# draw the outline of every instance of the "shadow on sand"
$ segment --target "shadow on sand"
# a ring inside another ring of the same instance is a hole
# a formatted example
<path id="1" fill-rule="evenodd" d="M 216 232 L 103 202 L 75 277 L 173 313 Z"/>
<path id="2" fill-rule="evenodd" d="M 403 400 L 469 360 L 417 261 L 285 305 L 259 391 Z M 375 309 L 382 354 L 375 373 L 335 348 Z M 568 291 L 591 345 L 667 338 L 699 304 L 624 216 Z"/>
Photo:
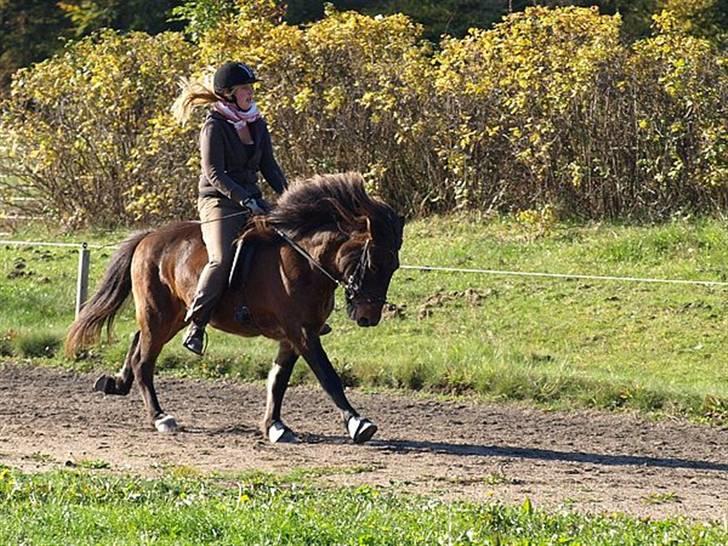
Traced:
<path id="1" fill-rule="evenodd" d="M 458 456 L 495 457 L 583 463 L 606 466 L 638 466 L 664 468 L 681 468 L 699 470 L 707 470 L 728 473 L 728 463 L 684 459 L 680 458 L 646 456 L 563 451 L 535 448 L 504 446 L 490 446 L 471 444 L 460 444 L 441 442 L 402 440 L 372 440 L 365 445 L 371 448 L 405 453 L 410 452 L 424 452 Z M 345 438 L 319 435 L 304 435 L 302 440 L 307 443 L 345 444 L 350 442 Z"/>

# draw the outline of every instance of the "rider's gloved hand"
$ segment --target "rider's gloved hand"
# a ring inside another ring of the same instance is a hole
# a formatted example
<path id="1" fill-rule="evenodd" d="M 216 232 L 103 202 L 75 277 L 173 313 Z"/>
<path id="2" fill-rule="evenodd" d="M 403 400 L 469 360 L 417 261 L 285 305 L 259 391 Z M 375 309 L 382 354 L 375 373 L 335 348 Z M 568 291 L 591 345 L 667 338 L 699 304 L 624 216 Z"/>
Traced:
<path id="1" fill-rule="evenodd" d="M 267 213 L 265 206 L 257 198 L 249 197 L 241 202 L 241 205 L 249 211 L 253 215 L 263 215 Z"/>

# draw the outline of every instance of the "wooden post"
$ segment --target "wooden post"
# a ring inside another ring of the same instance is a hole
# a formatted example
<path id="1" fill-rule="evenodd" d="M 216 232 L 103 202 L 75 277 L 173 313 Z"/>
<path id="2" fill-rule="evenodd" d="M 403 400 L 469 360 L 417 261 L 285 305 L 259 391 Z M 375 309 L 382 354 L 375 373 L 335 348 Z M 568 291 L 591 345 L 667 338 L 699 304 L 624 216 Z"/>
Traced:
<path id="1" fill-rule="evenodd" d="M 76 305 L 75 310 L 75 315 L 77 318 L 87 298 L 88 294 L 89 267 L 90 263 L 90 251 L 86 242 L 85 241 L 79 251 L 79 262 L 77 280 Z"/>

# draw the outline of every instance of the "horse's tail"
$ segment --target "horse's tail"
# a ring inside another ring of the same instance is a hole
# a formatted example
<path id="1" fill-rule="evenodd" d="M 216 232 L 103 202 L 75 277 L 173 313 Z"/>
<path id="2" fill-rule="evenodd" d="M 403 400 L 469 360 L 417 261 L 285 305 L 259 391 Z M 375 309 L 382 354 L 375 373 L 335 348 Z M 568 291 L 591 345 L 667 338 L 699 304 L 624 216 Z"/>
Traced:
<path id="1" fill-rule="evenodd" d="M 131 264 L 134 253 L 141 240 L 148 235 L 149 231 L 145 231 L 134 234 L 124 241 L 113 255 L 98 289 L 88 302 L 84 305 L 79 315 L 70 327 L 65 342 L 65 352 L 67 356 L 74 357 L 79 350 L 98 342 L 104 325 L 107 324 L 107 333 L 110 338 L 114 318 L 130 294 L 132 286 L 131 273 Z"/>

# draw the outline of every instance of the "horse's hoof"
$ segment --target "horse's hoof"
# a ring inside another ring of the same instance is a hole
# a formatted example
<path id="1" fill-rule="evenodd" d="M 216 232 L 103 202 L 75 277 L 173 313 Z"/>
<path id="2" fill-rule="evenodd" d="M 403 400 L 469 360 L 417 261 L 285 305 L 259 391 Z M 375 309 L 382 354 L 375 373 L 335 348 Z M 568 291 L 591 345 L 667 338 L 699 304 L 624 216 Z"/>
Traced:
<path id="1" fill-rule="evenodd" d="M 352 440 L 358 444 L 364 443 L 371 439 L 378 429 L 376 425 L 369 420 L 358 416 L 352 416 L 347 423 L 347 429 Z"/>
<path id="2" fill-rule="evenodd" d="M 99 392 L 106 394 L 114 394 L 117 392 L 116 385 L 116 381 L 114 377 L 106 375 L 101 375 L 96 381 L 94 385 L 94 391 Z"/>
<path id="3" fill-rule="evenodd" d="M 292 430 L 281 421 L 276 421 L 268 428 L 268 437 L 271 443 L 295 443 L 299 442 L 299 439 Z"/>
<path id="4" fill-rule="evenodd" d="M 174 418 L 168 415 L 164 415 L 154 421 L 155 428 L 160 432 L 165 433 L 171 433 L 176 432 L 179 428 L 178 424 Z"/>

